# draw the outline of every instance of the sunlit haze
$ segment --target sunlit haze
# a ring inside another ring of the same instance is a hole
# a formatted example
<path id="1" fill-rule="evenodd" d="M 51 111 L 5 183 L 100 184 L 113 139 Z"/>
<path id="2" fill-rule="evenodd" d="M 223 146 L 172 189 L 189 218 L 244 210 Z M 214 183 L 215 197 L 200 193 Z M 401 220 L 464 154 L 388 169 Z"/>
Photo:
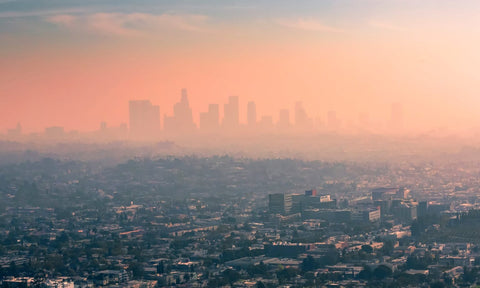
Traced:
<path id="1" fill-rule="evenodd" d="M 327 287 L 452 288 L 480 286 L 480 0 L 16 0 L 0 0 L 0 288 L 172 287 L 299 288 Z"/>
<path id="2" fill-rule="evenodd" d="M 66 130 L 91 131 L 99 129 L 101 121 L 110 126 L 129 125 L 129 101 L 145 99 L 158 106 L 162 128 L 165 115 L 173 116 L 173 105 L 180 101 L 182 87 L 186 87 L 195 125 L 199 126 L 200 113 L 208 111 L 208 104 L 219 104 L 220 122 L 229 96 L 239 96 L 239 122 L 247 123 L 247 102 L 255 101 L 258 120 L 263 116 L 271 116 L 274 123 L 278 122 L 280 109 L 288 109 L 293 124 L 295 103 L 301 100 L 309 118 L 320 125 L 328 125 L 328 111 L 335 111 L 343 129 L 365 125 L 361 119 L 380 131 L 388 130 L 393 105 L 401 105 L 404 131 L 417 133 L 437 130 L 452 133 L 469 131 L 480 123 L 477 111 L 479 106 L 480 22 L 480 1 L 411 1 L 403 0 L 381 1 L 303 1 L 301 6 L 291 1 L 136 1 L 135 5 L 127 1 L 60 1 L 0 0 L 0 128 L 3 133 L 21 123 L 24 132 L 41 132 L 47 126 L 63 126 Z"/>

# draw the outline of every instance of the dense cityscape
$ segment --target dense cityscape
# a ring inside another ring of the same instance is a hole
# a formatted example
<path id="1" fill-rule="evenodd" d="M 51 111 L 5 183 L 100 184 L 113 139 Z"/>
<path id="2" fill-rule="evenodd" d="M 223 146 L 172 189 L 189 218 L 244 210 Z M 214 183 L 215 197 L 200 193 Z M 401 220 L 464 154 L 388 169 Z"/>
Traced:
<path id="1" fill-rule="evenodd" d="M 5 165 L 0 168 L 1 198 L 0 270 L 3 287 L 158 287 L 163 286 L 198 287 L 469 287 L 479 281 L 480 244 L 478 238 L 478 180 L 479 166 L 474 162 L 433 162 L 420 164 L 398 163 L 349 163 L 279 159 L 252 160 L 220 156 L 204 158 L 190 157 L 139 158 L 116 165 L 106 165 L 99 161 L 56 160 L 51 158 Z"/>
<path id="2" fill-rule="evenodd" d="M 161 287 L 286 288 L 480 288 L 480 90 L 480 1 L 330 0 L 200 0 L 0 0 L 0 288 L 152 288 Z"/>

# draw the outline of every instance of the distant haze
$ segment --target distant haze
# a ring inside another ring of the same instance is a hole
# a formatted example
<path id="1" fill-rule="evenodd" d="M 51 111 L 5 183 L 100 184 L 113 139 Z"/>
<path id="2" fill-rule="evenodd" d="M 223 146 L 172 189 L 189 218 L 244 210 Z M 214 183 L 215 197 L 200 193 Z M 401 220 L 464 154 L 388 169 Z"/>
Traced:
<path id="1" fill-rule="evenodd" d="M 16 126 L 19 121 L 25 132 L 40 131 L 49 126 L 62 126 L 69 130 L 89 131 L 97 129 L 102 121 L 115 126 L 129 122 L 129 100 L 147 99 L 158 106 L 163 125 L 164 115 L 173 115 L 173 105 L 180 101 L 180 89 L 187 88 L 194 121 L 198 127 L 200 113 L 208 111 L 209 104 L 219 104 L 221 117 L 229 96 L 239 96 L 240 122 L 247 123 L 247 102 L 256 102 L 257 117 L 270 116 L 277 123 L 280 109 L 289 109 L 292 123 L 296 101 L 301 101 L 309 117 L 324 123 L 328 121 L 329 111 L 334 111 L 343 124 L 367 121 L 383 128 L 390 124 L 394 105 L 401 105 L 404 130 L 414 132 L 442 129 L 455 132 L 479 126 L 480 88 L 480 64 L 480 2 L 476 1 L 373 1 L 309 1 L 296 5 L 289 1 L 173 1 L 169 4 L 161 4 L 157 1 L 141 0 L 134 6 L 107 0 L 98 5 L 96 1 L 43 1 L 41 6 L 36 0 L 18 1 L 0 1 L 0 133 Z"/>

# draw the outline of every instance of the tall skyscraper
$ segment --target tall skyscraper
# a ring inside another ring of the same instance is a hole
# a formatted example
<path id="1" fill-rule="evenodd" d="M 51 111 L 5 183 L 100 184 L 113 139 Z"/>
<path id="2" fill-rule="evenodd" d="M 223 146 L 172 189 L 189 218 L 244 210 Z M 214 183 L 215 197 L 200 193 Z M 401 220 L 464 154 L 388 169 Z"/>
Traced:
<path id="1" fill-rule="evenodd" d="M 193 121 L 193 115 L 192 110 L 190 107 L 187 93 L 187 89 L 182 89 L 180 102 L 179 102 L 174 105 L 174 115 L 170 117 L 165 116 L 164 124 L 164 128 L 167 132 L 174 133 L 180 133 L 191 132 L 195 129 L 195 125 Z"/>
<path id="2" fill-rule="evenodd" d="M 238 96 L 230 96 L 228 102 L 229 103 L 224 104 L 224 110 L 223 127 L 229 130 L 233 129 L 237 129 L 239 125 L 239 100 Z"/>
<path id="3" fill-rule="evenodd" d="M 134 140 L 150 140 L 156 138 L 160 130 L 160 119 L 159 106 L 153 104 L 148 100 L 133 100 L 129 102 L 129 117 L 130 137 Z"/>
<path id="4" fill-rule="evenodd" d="M 255 127 L 257 123 L 257 115 L 256 106 L 255 102 L 251 101 L 247 103 L 247 123 L 250 128 Z"/>
<path id="5" fill-rule="evenodd" d="M 296 102 L 295 107 L 295 125 L 297 129 L 299 129 L 303 130 L 311 128 L 312 124 L 311 120 L 308 116 L 303 106 L 303 102 Z"/>
<path id="6" fill-rule="evenodd" d="M 218 130 L 219 126 L 219 105 L 217 104 L 210 104 L 208 108 L 208 112 L 201 113 L 200 116 L 200 130 L 204 132 L 214 132 Z"/>

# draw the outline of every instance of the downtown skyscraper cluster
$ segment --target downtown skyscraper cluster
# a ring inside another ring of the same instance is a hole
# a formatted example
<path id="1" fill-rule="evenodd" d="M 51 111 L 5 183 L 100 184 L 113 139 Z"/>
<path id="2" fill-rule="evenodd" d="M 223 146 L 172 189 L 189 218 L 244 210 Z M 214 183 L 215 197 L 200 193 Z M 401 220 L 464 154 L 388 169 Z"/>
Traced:
<path id="1" fill-rule="evenodd" d="M 291 119 L 290 110 L 281 108 L 278 115 L 278 121 L 274 121 L 273 116 L 266 116 L 258 117 L 256 104 L 253 100 L 248 102 L 246 108 L 246 123 L 240 123 L 240 102 L 238 96 L 230 96 L 223 106 L 223 118 L 220 112 L 220 104 L 208 104 L 208 111 L 199 113 L 198 126 L 195 122 L 192 109 L 189 102 L 187 90 L 182 88 L 180 101 L 173 105 L 173 115 L 163 115 L 163 130 L 161 123 L 162 122 L 159 111 L 159 106 L 154 105 L 148 100 L 131 100 L 129 107 L 129 134 L 131 139 L 138 140 L 145 140 L 156 138 L 160 133 L 171 136 L 187 136 L 197 133 L 210 134 L 234 135 L 238 133 L 307 133 L 317 130 L 321 130 L 329 132 L 337 132 L 351 124 L 342 122 L 335 111 L 328 111 L 325 121 L 319 118 L 310 118 L 302 102 L 295 102 L 293 119 Z M 403 115 L 402 106 L 396 102 L 392 107 L 389 128 L 398 131 L 403 127 Z M 358 122 L 365 129 L 369 124 L 368 115 L 360 114 Z"/>

